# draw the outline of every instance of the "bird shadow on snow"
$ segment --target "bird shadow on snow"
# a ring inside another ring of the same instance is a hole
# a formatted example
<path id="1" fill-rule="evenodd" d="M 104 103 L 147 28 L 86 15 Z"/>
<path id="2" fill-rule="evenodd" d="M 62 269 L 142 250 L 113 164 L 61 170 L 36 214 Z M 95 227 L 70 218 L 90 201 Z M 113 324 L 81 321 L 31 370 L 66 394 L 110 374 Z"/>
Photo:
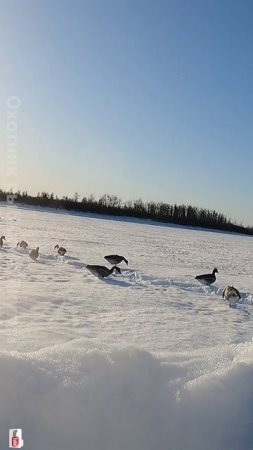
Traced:
<path id="1" fill-rule="evenodd" d="M 52 265 L 52 262 L 53 260 L 44 256 L 40 255 L 39 258 L 32 262 L 44 265 Z"/>
<path id="2" fill-rule="evenodd" d="M 66 256 L 64 256 L 65 258 L 66 263 L 68 261 L 78 261 L 79 259 L 80 258 L 69 256 L 64 255 Z"/>
<path id="3" fill-rule="evenodd" d="M 132 284 L 129 282 L 116 278 L 108 278 L 103 280 L 106 284 L 111 285 L 117 286 L 119 287 L 123 287 L 127 288 L 132 287 Z"/>
<path id="4" fill-rule="evenodd" d="M 3 247 L 5 248 L 0 247 L 0 252 L 7 253 L 9 251 L 10 247 L 9 248 L 7 247 Z"/>
<path id="5" fill-rule="evenodd" d="M 80 269 L 81 269 L 85 268 L 87 264 L 83 262 L 82 263 L 79 259 L 79 261 L 75 261 L 65 260 L 64 263 L 77 268 Z M 78 259 L 77 257 L 76 259 Z"/>
<path id="6" fill-rule="evenodd" d="M 49 264 L 52 262 L 63 263 L 68 264 L 72 266 L 74 266 L 78 268 L 82 268 L 85 267 L 85 264 L 81 262 L 75 261 L 79 259 L 78 258 L 70 257 L 67 258 L 66 256 L 60 256 L 57 254 L 42 254 L 42 252 L 39 256 L 38 262 L 40 262 L 43 264 Z"/>
<path id="7" fill-rule="evenodd" d="M 18 256 L 23 257 L 29 255 L 29 251 L 25 249 L 16 249 L 11 253 L 13 253 Z"/>

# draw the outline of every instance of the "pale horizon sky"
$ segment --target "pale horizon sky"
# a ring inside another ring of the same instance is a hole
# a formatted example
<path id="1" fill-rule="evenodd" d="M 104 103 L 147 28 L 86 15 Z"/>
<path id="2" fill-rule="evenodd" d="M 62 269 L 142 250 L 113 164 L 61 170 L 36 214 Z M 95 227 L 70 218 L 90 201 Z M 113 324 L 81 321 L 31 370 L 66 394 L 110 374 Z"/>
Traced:
<path id="1" fill-rule="evenodd" d="M 251 1 L 219 0 L 56 0 L 39 2 L 35 0 L 0 1 L 0 153 L 2 163 L 0 169 L 0 188 L 10 184 L 33 194 L 43 191 L 72 196 L 77 192 L 81 196 L 113 194 L 125 200 L 138 199 L 189 204 L 218 211 L 239 223 L 253 226 L 252 190 L 253 142 L 252 114 L 253 94 L 253 5 Z M 11 145 L 15 170 L 10 170 Z"/>

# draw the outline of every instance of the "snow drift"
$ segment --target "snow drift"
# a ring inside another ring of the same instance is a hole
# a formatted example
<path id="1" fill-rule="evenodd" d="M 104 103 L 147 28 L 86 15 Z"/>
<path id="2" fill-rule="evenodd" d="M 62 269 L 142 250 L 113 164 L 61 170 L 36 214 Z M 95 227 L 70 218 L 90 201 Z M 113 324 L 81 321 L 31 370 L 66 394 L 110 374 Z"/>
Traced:
<path id="1" fill-rule="evenodd" d="M 26 449 L 44 450 L 49 449 L 69 450 L 70 448 L 96 450 L 151 450 L 155 448 L 159 450 L 183 450 L 187 449 L 204 450 L 223 450 L 227 448 L 234 450 L 250 450 L 253 438 L 252 422 L 253 406 L 253 344 L 238 345 L 231 348 L 215 350 L 216 364 L 224 352 L 230 353 L 230 365 L 197 377 L 205 358 L 201 353 L 188 355 L 187 368 L 184 362 L 170 362 L 164 363 L 147 352 L 133 348 L 108 352 L 94 351 L 84 351 L 80 349 L 75 351 L 77 342 L 69 348 L 41 351 L 36 354 L 27 356 L 1 354 L 0 425 L 0 447 L 6 448 L 8 428 L 17 427 L 22 428 Z"/>
<path id="2" fill-rule="evenodd" d="M 252 425 L 253 407 L 253 358 L 252 263 L 253 239 L 249 237 L 171 227 L 156 226 L 92 217 L 26 209 L 1 207 L 1 234 L 6 235 L 6 244 L 0 250 L 0 277 L 1 287 L 0 322 L 0 448 L 7 448 L 9 428 L 23 428 L 24 449 L 31 450 L 219 450 L 251 450 L 253 439 Z M 105 281 L 98 280 L 85 269 L 85 264 L 105 264 L 104 256 L 111 253 L 124 254 L 130 262 L 128 266 L 121 265 L 123 276 L 113 276 Z M 230 309 L 222 297 L 223 286 L 232 284 L 239 288 L 242 297 L 236 309 Z M 196 274 L 212 271 L 214 267 L 218 267 L 217 281 L 210 287 L 202 287 L 194 278 Z M 40 246 L 40 258 L 35 262 L 28 257 L 29 249 Z M 60 259 L 53 249 L 57 243 L 67 248 L 66 257 Z M 17 248 L 16 243 L 24 238 L 30 246 L 27 250 Z"/>

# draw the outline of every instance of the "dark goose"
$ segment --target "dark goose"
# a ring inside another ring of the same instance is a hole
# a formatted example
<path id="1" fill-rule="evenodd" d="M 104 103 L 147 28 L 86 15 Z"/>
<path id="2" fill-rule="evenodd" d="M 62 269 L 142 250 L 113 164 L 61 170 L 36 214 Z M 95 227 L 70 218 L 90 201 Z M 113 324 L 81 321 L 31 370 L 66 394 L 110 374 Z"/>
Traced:
<path id="1" fill-rule="evenodd" d="M 211 274 L 205 274 L 196 276 L 195 279 L 196 279 L 202 284 L 206 285 L 210 285 L 216 281 L 216 278 L 215 273 L 218 273 L 218 271 L 215 267 L 213 271 Z"/>
<path id="2" fill-rule="evenodd" d="M 97 265 L 86 265 L 86 267 L 93 275 L 98 277 L 100 279 L 107 277 L 113 273 L 115 269 L 118 273 L 121 273 L 120 269 L 116 266 L 114 266 L 110 269 L 106 268 L 108 267 Z"/>
<path id="3" fill-rule="evenodd" d="M 104 257 L 107 261 L 113 265 L 116 265 L 122 262 L 123 260 L 128 266 L 128 260 L 126 260 L 123 256 L 117 255 L 108 255 Z"/>

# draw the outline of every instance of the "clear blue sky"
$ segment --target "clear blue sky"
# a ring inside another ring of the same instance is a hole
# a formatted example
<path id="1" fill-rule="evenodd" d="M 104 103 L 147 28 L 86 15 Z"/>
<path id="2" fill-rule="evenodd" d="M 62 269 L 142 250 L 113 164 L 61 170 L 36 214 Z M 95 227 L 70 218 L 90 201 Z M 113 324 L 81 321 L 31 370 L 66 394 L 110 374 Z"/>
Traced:
<path id="1" fill-rule="evenodd" d="M 44 190 L 60 195 L 89 195 L 116 194 L 124 200 L 139 198 L 150 200 L 183 203 L 219 210 L 239 223 L 253 225 L 252 195 L 253 191 L 253 125 L 253 4 L 250 0 L 116 0 L 7 1 L 0 0 L 0 88 L 1 178 L 5 179 L 6 142 L 8 138 L 8 98 L 16 95 L 22 103 L 15 116 L 17 128 L 17 175 L 15 183 L 20 189 L 35 193 Z"/>

